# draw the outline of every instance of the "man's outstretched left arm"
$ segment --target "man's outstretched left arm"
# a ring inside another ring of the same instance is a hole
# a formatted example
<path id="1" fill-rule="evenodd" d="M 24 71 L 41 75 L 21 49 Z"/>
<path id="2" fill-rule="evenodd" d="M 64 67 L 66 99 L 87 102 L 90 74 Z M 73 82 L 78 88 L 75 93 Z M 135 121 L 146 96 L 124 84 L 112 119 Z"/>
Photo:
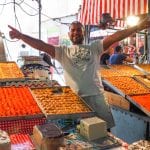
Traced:
<path id="1" fill-rule="evenodd" d="M 138 25 L 122 30 L 118 31 L 111 35 L 107 37 L 103 40 L 103 46 L 104 50 L 108 49 L 113 43 L 120 41 L 134 33 L 135 33 L 142 30 L 146 29 L 150 27 L 150 17 L 147 17 L 140 22 L 139 23 Z"/>

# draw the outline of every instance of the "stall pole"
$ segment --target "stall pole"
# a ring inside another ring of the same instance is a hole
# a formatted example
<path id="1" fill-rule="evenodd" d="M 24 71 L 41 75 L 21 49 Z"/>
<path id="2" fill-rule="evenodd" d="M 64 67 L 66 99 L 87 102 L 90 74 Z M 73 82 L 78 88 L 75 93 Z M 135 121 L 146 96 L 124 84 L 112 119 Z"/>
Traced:
<path id="1" fill-rule="evenodd" d="M 148 63 L 150 63 L 150 28 L 148 30 L 147 39 L 147 43 L 148 57 Z M 148 0 L 148 15 L 150 19 L 150 0 Z"/>
<path id="2" fill-rule="evenodd" d="M 41 4 L 41 0 L 39 0 L 39 39 L 41 39 L 41 7 L 42 9 Z"/>
<path id="3" fill-rule="evenodd" d="M 39 38 L 41 41 L 41 7 L 42 9 L 41 4 L 41 0 L 39 0 Z M 39 49 L 39 54 L 40 56 L 41 52 Z"/>
<path id="4" fill-rule="evenodd" d="M 38 35 L 40 40 L 41 40 L 41 8 L 42 10 L 41 0 L 35 0 L 38 4 L 39 9 L 38 16 L 39 17 L 38 20 L 39 18 L 38 23 L 39 21 L 38 25 L 39 33 Z M 39 49 L 39 54 L 40 56 L 41 52 Z"/>

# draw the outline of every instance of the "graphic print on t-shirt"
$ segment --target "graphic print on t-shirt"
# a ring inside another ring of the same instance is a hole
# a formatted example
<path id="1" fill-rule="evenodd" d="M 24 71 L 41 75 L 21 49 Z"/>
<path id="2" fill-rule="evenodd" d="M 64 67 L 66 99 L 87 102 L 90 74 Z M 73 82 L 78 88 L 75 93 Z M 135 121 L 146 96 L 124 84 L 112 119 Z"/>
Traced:
<path id="1" fill-rule="evenodd" d="M 84 69 L 82 68 L 89 62 L 91 53 L 89 49 L 83 48 L 79 48 L 78 50 L 76 49 L 72 54 L 72 59 L 73 65 L 80 68 L 80 69 Z"/>

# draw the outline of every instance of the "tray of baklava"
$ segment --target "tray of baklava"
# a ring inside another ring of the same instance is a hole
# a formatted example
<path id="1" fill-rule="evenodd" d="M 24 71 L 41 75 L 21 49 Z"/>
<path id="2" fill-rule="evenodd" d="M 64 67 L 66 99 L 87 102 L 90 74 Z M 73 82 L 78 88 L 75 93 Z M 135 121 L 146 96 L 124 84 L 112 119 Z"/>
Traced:
<path id="1" fill-rule="evenodd" d="M 126 99 L 136 106 L 138 108 L 147 115 L 150 116 L 150 94 L 144 94 L 142 95 L 138 95 L 126 96 Z"/>
<path id="2" fill-rule="evenodd" d="M 0 82 L 11 81 L 20 81 L 25 80 L 24 74 L 22 72 L 18 65 L 14 62 L 0 62 Z"/>
<path id="3" fill-rule="evenodd" d="M 103 80 L 104 83 L 104 80 L 107 85 L 108 86 L 113 90 L 124 97 L 127 95 L 135 95 L 148 94 L 150 93 L 150 89 L 145 86 L 137 81 L 132 77 L 123 76 L 120 76 L 116 77 L 108 77 Z"/>
<path id="4" fill-rule="evenodd" d="M 129 65 L 125 64 L 127 65 L 110 65 L 110 68 L 116 71 L 117 73 L 118 71 L 119 76 L 129 76 L 130 77 L 136 75 L 143 75 L 146 73 L 144 71 L 140 70 L 138 70 L 138 69 L 133 66 L 135 65 Z"/>
<path id="5" fill-rule="evenodd" d="M 108 77 L 118 76 L 122 76 L 122 74 L 118 73 L 116 70 L 112 69 L 107 65 L 108 66 L 104 65 L 101 65 L 99 68 L 98 74 L 103 78 Z"/>
<path id="6" fill-rule="evenodd" d="M 76 94 L 72 91 L 70 87 L 66 86 L 58 86 L 56 87 L 38 88 L 31 88 L 31 92 L 37 103 L 47 118 L 48 119 L 52 119 L 69 118 L 76 118 L 89 117 L 94 116 L 95 112 Z"/>

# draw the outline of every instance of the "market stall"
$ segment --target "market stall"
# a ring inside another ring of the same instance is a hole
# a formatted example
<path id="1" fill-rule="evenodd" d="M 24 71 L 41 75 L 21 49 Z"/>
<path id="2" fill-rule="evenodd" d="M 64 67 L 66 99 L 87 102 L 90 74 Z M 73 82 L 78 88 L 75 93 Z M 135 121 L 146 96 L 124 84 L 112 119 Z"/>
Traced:
<path id="1" fill-rule="evenodd" d="M 143 64 L 141 65 L 119 65 L 101 66 L 100 73 L 102 77 L 103 83 L 105 90 L 112 92 L 121 96 L 122 97 L 121 101 L 126 100 L 127 104 L 126 105 L 128 109 L 125 109 L 120 105 L 124 102 L 118 102 L 117 97 L 116 99 L 114 98 L 112 103 L 111 101 L 112 106 L 116 106 L 117 107 L 112 107 L 113 116 L 114 116 L 116 122 L 116 126 L 112 131 L 115 135 L 123 139 L 129 143 L 130 143 L 143 139 L 149 139 L 150 132 L 149 131 L 150 113 L 149 104 L 150 106 L 149 96 L 150 92 L 149 85 L 149 72 L 145 69 L 150 67 L 149 64 Z M 126 134 L 122 133 L 122 129 L 126 129 Z M 134 131 L 136 130 L 137 132 Z"/>
<path id="2" fill-rule="evenodd" d="M 85 43 L 89 43 L 94 40 L 104 38 L 112 34 L 118 30 L 129 28 L 127 27 L 134 25 L 132 24 L 137 25 L 137 21 L 135 21 L 134 17 L 139 19 L 140 20 L 141 20 L 146 17 L 149 16 L 150 11 L 150 1 L 148 0 L 108 0 L 110 1 L 104 0 L 82 0 L 82 3 L 79 15 L 79 19 L 78 19 L 84 26 L 85 24 L 86 34 Z M 140 43 L 143 43 L 144 49 L 144 54 L 139 58 L 139 62 L 143 63 L 144 62 L 150 62 L 149 57 L 149 30 L 144 30 L 139 32 L 138 32 L 129 37 L 122 41 L 121 40 L 122 45 L 128 45 L 130 48 L 130 45 L 135 45 L 137 49 L 141 48 Z M 130 17 L 133 19 L 130 19 L 130 23 L 126 20 Z"/>
<path id="3" fill-rule="evenodd" d="M 23 73 L 15 62 L 0 62 L 0 72 L 1 70 L 0 79 L 0 97 L 1 101 L 0 110 L 0 136 L 5 139 L 0 139 L 1 141 L 0 147 L 3 150 L 7 149 L 14 150 L 47 150 L 41 148 L 41 146 L 48 147 L 52 144 L 57 145 L 58 148 L 59 143 L 64 143 L 60 145 L 61 149 L 70 149 L 70 150 L 86 148 L 107 149 L 122 147 L 124 149 L 129 145 L 106 131 L 106 123 L 99 118 L 95 117 L 95 113 L 88 105 L 83 102 L 81 98 L 74 93 L 69 87 L 64 87 L 57 84 L 50 84 L 53 82 L 47 82 L 47 83 L 43 80 L 37 80 L 33 79 L 25 78 Z M 58 135 L 58 132 L 54 132 L 57 128 L 60 133 L 59 136 Z M 48 135 L 48 142 L 44 137 Z M 43 137 L 39 137 L 42 133 Z M 89 119 L 88 121 L 83 119 Z M 60 138 L 58 141 L 58 137 Z M 90 126 L 91 128 L 87 127 Z"/>

